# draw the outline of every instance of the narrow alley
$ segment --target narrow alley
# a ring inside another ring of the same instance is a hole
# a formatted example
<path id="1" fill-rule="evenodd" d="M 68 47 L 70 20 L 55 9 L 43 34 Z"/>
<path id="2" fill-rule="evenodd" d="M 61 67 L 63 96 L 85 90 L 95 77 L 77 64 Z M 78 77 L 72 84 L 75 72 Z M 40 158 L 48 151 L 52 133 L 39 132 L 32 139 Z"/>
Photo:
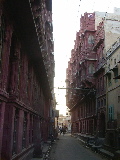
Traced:
<path id="1" fill-rule="evenodd" d="M 53 143 L 52 149 L 50 155 L 50 160 L 105 160 L 105 158 L 101 157 L 102 156 L 98 154 L 93 152 L 89 149 L 86 148 L 82 145 L 80 143 L 77 138 L 71 137 L 71 134 L 65 134 L 65 136 L 61 135 L 59 135 L 59 140 L 56 141 L 54 145 Z"/>
<path id="2" fill-rule="evenodd" d="M 0 160 L 91 160 L 105 160 L 105 156 L 110 160 L 120 160 L 120 4 L 119 0 L 63 0 L 0 0 Z M 64 135 L 57 135 L 61 133 L 68 132 Z"/>

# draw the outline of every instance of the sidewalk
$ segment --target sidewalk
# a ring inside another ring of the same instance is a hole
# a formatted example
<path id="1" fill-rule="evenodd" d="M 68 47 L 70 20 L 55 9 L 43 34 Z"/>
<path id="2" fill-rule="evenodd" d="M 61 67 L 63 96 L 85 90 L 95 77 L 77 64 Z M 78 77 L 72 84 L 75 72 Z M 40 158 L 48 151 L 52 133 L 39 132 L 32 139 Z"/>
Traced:
<path id="1" fill-rule="evenodd" d="M 83 134 L 77 133 L 73 135 L 72 136 L 78 139 L 84 147 L 90 148 L 91 150 L 100 154 L 109 159 L 112 159 L 116 156 L 111 152 L 109 151 L 104 148 L 104 142 L 102 145 L 98 144 L 100 145 L 95 145 L 95 137 L 93 136 Z M 88 138 L 89 138 L 91 142 L 88 142 Z M 101 140 L 102 138 L 97 137 Z"/>

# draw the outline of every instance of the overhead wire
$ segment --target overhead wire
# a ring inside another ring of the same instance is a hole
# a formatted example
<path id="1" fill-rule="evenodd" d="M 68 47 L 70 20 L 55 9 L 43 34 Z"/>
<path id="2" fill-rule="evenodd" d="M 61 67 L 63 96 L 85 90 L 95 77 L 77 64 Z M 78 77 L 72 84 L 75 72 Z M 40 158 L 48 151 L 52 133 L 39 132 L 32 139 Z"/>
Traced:
<path id="1" fill-rule="evenodd" d="M 77 33 L 78 31 L 79 28 L 80 30 L 80 15 L 81 11 L 80 13 L 81 4 L 81 0 L 80 0 L 78 6 L 77 12 L 75 25 L 76 31 Z M 106 19 L 108 12 L 108 11 L 110 7 L 109 5 L 111 4 L 111 0 L 108 4 L 107 9 L 104 16 L 104 19 Z M 94 13 L 95 9 L 94 10 L 96 3 L 96 1 L 94 1 L 92 10 Z M 67 52 L 65 56 L 68 57 L 68 53 Z M 78 24 L 79 22 L 79 27 L 77 30 Z M 69 3 L 69 0 L 67 0 L 67 3 Z M 82 53 L 82 55 L 87 55 L 83 53 Z M 115 27 L 118 28 L 120 27 Z M 74 1 L 74 3 L 75 3 L 75 2 Z M 74 40 L 73 39 L 73 41 L 74 41 Z M 71 56 L 71 55 L 70 54 L 70 56 Z M 70 57 L 69 56 L 69 58 L 70 58 Z"/>

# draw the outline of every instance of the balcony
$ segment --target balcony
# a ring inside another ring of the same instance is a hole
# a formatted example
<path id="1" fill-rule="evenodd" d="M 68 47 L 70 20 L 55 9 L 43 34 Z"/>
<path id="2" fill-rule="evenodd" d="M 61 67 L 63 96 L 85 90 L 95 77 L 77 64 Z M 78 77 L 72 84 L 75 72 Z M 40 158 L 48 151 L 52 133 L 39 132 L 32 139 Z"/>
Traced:
<path id="1" fill-rule="evenodd" d="M 101 37 L 100 38 L 96 40 L 93 47 L 93 51 L 96 51 L 99 46 L 103 43 L 104 39 L 105 38 Z"/>
<path id="2" fill-rule="evenodd" d="M 100 72 L 104 72 L 105 70 L 105 68 L 104 63 L 99 63 L 101 64 L 97 65 L 96 70 L 94 74 L 95 76 L 99 74 Z"/>

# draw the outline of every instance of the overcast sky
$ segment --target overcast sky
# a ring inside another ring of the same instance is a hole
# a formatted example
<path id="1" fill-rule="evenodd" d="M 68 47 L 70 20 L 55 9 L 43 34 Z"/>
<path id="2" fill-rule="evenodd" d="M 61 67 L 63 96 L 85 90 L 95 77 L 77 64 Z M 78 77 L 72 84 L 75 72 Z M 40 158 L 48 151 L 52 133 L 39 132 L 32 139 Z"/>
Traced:
<path id="1" fill-rule="evenodd" d="M 66 91 L 65 89 L 56 89 L 59 87 L 65 87 L 66 71 L 68 61 L 70 57 L 71 51 L 74 47 L 74 42 L 76 33 L 80 28 L 80 18 L 82 13 L 82 15 L 86 12 L 92 12 L 96 11 L 107 12 L 113 12 L 114 8 L 115 7 L 116 7 L 120 8 L 119 5 L 119 0 L 71 0 L 54 0 L 52 1 L 53 5 L 53 26 L 54 46 L 55 66 L 55 79 L 54 83 L 56 96 L 56 99 L 58 103 L 57 109 L 59 109 L 61 113 L 65 114 L 66 112 L 66 101 L 65 97 Z"/>

